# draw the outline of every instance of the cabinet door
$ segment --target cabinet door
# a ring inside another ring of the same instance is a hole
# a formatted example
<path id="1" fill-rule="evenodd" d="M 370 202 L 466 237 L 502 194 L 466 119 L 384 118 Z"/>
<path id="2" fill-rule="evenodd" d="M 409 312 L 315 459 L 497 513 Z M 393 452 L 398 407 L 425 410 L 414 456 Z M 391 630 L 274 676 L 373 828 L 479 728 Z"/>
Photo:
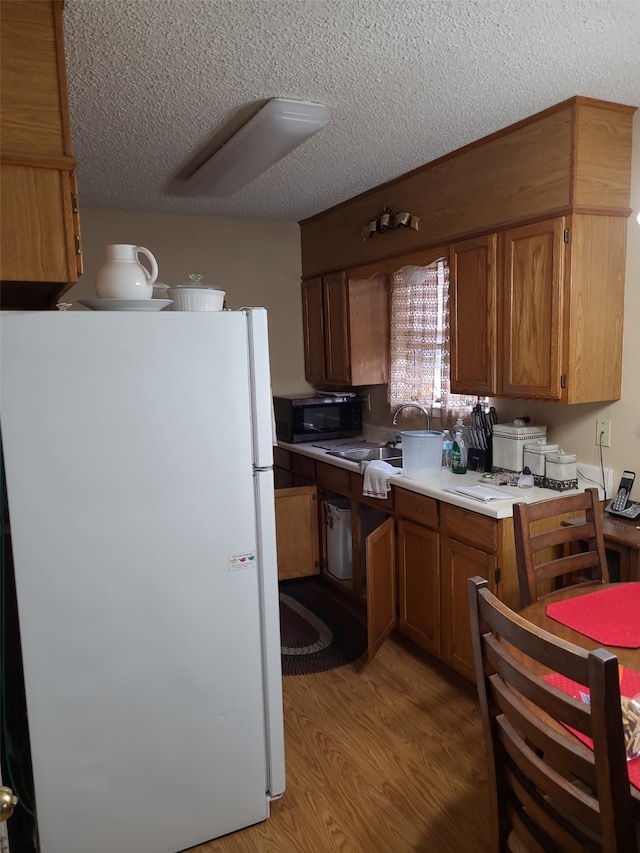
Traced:
<path id="1" fill-rule="evenodd" d="M 398 537 L 397 555 L 399 594 L 399 629 L 419 646 L 436 655 L 440 655 L 440 571 L 439 536 L 437 532 L 400 518 L 397 523 Z"/>
<path id="2" fill-rule="evenodd" d="M 349 330 L 348 318 L 349 314 L 349 307 L 347 283 L 345 274 L 341 272 L 323 277 L 324 318 L 325 322 L 324 333 L 325 359 L 325 378 L 327 382 L 351 385 Z"/>
<path id="3" fill-rule="evenodd" d="M 625 264 L 627 220 L 621 217 L 575 214 L 566 220 L 571 233 L 567 250 L 571 255 L 569 315 L 564 317 L 568 335 L 566 403 L 594 402 L 619 399 L 621 395 L 622 350 L 625 291 Z"/>
<path id="4" fill-rule="evenodd" d="M 504 234 L 504 278 L 502 324 L 502 396 L 529 397 L 556 400 L 562 396 L 563 330 L 563 280 L 565 247 L 564 238 L 566 221 L 562 218 L 509 230 Z"/>
<path id="5" fill-rule="evenodd" d="M 275 503 L 277 550 L 278 579 L 282 580 L 319 574 L 317 491 L 315 485 L 297 488 L 275 489 Z"/>
<path id="6" fill-rule="evenodd" d="M 0 235 L 0 264 L 1 298 L 3 308 L 48 308 L 77 280 L 82 268 L 79 241 L 79 221 L 74 174 L 76 164 L 73 157 L 68 110 L 64 53 L 62 39 L 62 2 L 20 2 L 4 0 L 0 5 L 2 43 L 0 52 L 1 76 L 4 83 L 2 97 L 2 179 L 0 187 L 3 224 Z"/>
<path id="7" fill-rule="evenodd" d="M 71 204 L 70 174 L 56 169 L 3 164 L 1 178 L 1 189 L 3 220 L 1 239 L 2 253 L 2 279 L 33 282 L 64 282 L 76 280 L 77 276 Z"/>
<path id="8" fill-rule="evenodd" d="M 451 351 L 450 357 L 451 388 L 454 393 L 466 393 L 489 396 L 497 391 L 496 291 L 497 273 L 497 234 L 491 234 L 451 245 L 449 253 L 451 266 L 450 309 Z"/>
<path id="9" fill-rule="evenodd" d="M 488 580 L 490 589 L 495 592 L 495 573 L 497 560 L 495 556 L 460 542 L 447 536 L 442 536 L 441 600 L 442 614 L 442 658 L 453 668 L 471 681 L 475 681 L 468 607 L 467 578 L 479 576 Z"/>
<path id="10" fill-rule="evenodd" d="M 394 628 L 396 623 L 395 547 L 394 520 L 390 517 L 367 537 L 366 544 L 367 625 L 368 637 L 368 660 L 373 658 L 384 641 Z"/>
<path id="11" fill-rule="evenodd" d="M 71 140 L 68 115 L 65 66 L 62 44 L 57 40 L 62 33 L 62 3 L 46 2 L 25 2 L 21 0 L 3 0 L 0 4 L 1 25 L 0 29 L 1 39 L 0 64 L 3 82 L 2 101 L 2 149 L 45 157 L 71 155 Z"/>
<path id="12" fill-rule="evenodd" d="M 383 275 L 377 275 L 367 279 L 348 280 L 347 287 L 348 292 L 349 330 L 350 384 L 354 386 L 364 385 L 383 384 L 388 383 L 390 322 L 389 318 L 389 295 L 387 277 Z"/>
<path id="13" fill-rule="evenodd" d="M 305 375 L 308 382 L 321 384 L 325 381 L 324 348 L 323 288 L 321 278 L 318 277 L 302 282 L 302 291 L 303 333 L 304 342 Z"/>

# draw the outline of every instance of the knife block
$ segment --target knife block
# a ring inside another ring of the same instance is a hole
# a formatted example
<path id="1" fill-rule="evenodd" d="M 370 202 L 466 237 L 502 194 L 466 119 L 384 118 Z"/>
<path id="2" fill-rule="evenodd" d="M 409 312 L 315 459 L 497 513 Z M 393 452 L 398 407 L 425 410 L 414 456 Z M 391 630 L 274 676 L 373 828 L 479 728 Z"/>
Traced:
<path id="1" fill-rule="evenodd" d="M 492 467 L 492 454 L 490 448 L 484 449 L 480 448 L 470 447 L 467 454 L 467 471 L 490 472 Z"/>

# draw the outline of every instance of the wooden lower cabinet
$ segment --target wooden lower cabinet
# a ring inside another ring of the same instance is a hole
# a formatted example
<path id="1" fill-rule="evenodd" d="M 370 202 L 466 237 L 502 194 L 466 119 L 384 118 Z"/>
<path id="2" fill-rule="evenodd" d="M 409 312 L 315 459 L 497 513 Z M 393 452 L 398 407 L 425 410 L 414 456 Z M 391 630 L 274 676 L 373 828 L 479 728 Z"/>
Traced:
<path id="1" fill-rule="evenodd" d="M 275 489 L 276 536 L 277 546 L 278 579 L 283 580 L 319 574 L 317 490 L 315 486 Z"/>
<path id="2" fill-rule="evenodd" d="M 400 517 L 397 521 L 398 628 L 420 647 L 439 656 L 441 651 L 440 584 L 440 556 L 439 533 Z"/>
<path id="3" fill-rule="evenodd" d="M 290 451 L 278 447 L 274 447 L 274 482 L 276 490 L 287 488 L 293 486 L 292 455 Z"/>
<path id="4" fill-rule="evenodd" d="M 290 469 L 315 477 L 318 494 L 316 518 L 320 519 L 318 542 L 321 576 L 357 604 L 366 607 L 369 659 L 373 658 L 388 635 L 395 627 L 418 646 L 438 658 L 469 681 L 474 680 L 467 600 L 467 579 L 476 575 L 487 579 L 491 590 L 512 609 L 519 609 L 519 600 L 512 518 L 495 519 L 394 485 L 386 500 L 376 500 L 362 496 L 362 476 L 329 463 L 315 461 L 293 452 Z M 351 510 L 350 524 L 352 572 L 349 578 L 336 578 L 327 571 L 327 541 L 324 502 L 338 499 Z M 304 491 L 293 488 L 284 492 Z"/>
<path id="5" fill-rule="evenodd" d="M 365 541 L 366 567 L 367 630 L 368 636 L 368 660 L 372 659 L 396 625 L 395 541 L 394 519 L 390 517 L 367 536 Z"/>
<path id="6" fill-rule="evenodd" d="M 480 576 L 488 580 L 490 589 L 495 593 L 494 577 L 497 564 L 496 556 L 443 535 L 442 540 L 442 564 L 441 587 L 442 619 L 442 641 L 441 656 L 444 661 L 459 673 L 472 681 L 475 679 L 468 609 L 467 578 L 476 576 Z"/>

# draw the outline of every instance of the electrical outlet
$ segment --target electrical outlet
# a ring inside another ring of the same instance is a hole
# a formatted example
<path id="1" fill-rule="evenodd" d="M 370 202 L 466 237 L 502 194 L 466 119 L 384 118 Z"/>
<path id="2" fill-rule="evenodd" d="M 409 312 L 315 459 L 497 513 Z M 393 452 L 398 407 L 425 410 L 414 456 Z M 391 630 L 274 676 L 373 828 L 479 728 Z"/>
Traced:
<path id="1" fill-rule="evenodd" d="M 601 420 L 597 420 L 596 435 L 596 446 L 609 447 L 611 446 L 611 421 L 607 420 Z"/>

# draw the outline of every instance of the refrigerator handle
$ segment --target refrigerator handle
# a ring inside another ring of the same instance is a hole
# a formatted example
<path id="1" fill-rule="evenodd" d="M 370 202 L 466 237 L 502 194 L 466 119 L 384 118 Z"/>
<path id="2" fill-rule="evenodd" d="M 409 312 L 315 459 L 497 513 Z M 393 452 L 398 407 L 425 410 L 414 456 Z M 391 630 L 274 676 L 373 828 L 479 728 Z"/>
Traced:
<path id="1" fill-rule="evenodd" d="M 273 429 L 273 402 L 271 388 L 267 311 L 263 308 L 243 308 L 247 319 L 252 415 L 253 462 L 256 469 L 261 470 L 273 466 L 273 448 L 275 440 Z"/>

